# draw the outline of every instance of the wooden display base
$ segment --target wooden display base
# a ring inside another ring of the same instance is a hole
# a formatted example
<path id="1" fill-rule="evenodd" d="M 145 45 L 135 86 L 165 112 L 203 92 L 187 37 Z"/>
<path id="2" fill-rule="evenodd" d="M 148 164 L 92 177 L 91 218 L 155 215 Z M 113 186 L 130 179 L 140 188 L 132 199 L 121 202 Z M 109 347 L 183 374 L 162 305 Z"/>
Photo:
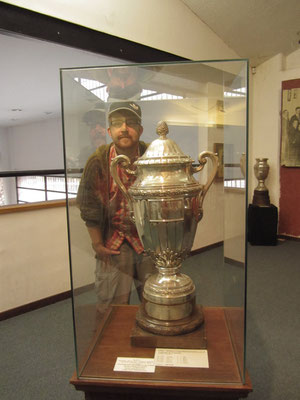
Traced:
<path id="1" fill-rule="evenodd" d="M 105 399 L 116 400 L 140 400 L 141 396 L 145 400 L 173 400 L 180 397 L 192 399 L 226 399 L 235 400 L 246 397 L 253 390 L 247 373 L 244 384 L 241 377 L 239 364 L 241 364 L 243 357 L 243 332 L 239 329 L 244 317 L 243 309 L 230 309 L 217 307 L 203 308 L 207 341 L 209 368 L 192 368 L 156 366 L 154 373 L 144 372 L 114 371 L 114 366 L 118 357 L 149 358 L 154 358 L 155 348 L 133 347 L 130 338 L 138 306 L 123 306 L 113 306 L 111 311 L 100 323 L 94 338 L 84 356 L 80 356 L 82 349 L 77 350 L 79 361 L 79 377 L 75 372 L 70 381 L 76 389 L 84 392 L 86 400 L 101 400 Z M 83 313 L 85 319 L 87 313 Z"/>
<path id="2" fill-rule="evenodd" d="M 130 337 L 132 346 L 141 347 L 148 348 L 146 347 L 155 348 L 167 348 L 190 349 L 206 349 L 207 345 L 206 337 L 205 332 L 205 323 L 203 322 L 197 329 L 192 332 L 185 334 L 173 336 L 167 336 L 159 335 L 148 332 L 141 328 L 135 323 Z"/>
<path id="3" fill-rule="evenodd" d="M 263 191 L 255 190 L 254 189 L 254 193 L 252 203 L 253 205 L 258 206 L 269 207 L 270 205 L 270 201 L 269 194 L 268 190 Z"/>

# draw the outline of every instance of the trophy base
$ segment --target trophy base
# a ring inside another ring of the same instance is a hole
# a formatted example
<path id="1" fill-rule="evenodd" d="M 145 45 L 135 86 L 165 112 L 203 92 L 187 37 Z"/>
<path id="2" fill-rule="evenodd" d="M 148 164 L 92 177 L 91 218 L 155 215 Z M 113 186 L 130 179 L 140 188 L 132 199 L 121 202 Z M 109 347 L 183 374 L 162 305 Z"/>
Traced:
<path id="1" fill-rule="evenodd" d="M 193 331 L 199 327 L 203 323 L 204 319 L 202 308 L 202 306 L 194 306 L 192 313 L 188 316 L 184 318 L 175 320 L 162 320 L 151 317 L 145 312 L 145 305 L 143 302 L 140 306 L 136 315 L 136 321 L 138 326 L 143 329 L 149 332 L 160 335 L 167 336 L 172 336 L 185 334 Z"/>
<path id="2" fill-rule="evenodd" d="M 268 190 L 258 191 L 260 190 L 254 190 L 254 192 L 252 204 L 257 206 L 264 207 L 269 207 L 270 205 L 270 201 L 269 194 Z"/>
<path id="3" fill-rule="evenodd" d="M 172 336 L 160 335 L 148 332 L 138 326 L 136 321 L 130 336 L 131 341 L 131 345 L 135 347 L 150 348 L 165 348 L 188 349 L 207 349 L 207 344 L 205 323 L 203 323 L 190 333 Z"/>

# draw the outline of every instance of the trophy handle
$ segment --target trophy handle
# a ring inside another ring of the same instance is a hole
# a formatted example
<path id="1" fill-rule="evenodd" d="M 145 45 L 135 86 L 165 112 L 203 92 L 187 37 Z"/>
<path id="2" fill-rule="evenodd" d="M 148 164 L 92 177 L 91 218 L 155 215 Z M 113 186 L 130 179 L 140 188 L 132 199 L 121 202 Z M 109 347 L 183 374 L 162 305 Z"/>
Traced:
<path id="1" fill-rule="evenodd" d="M 127 201 L 129 208 L 130 212 L 130 216 L 134 221 L 132 200 L 125 186 L 119 177 L 117 168 L 119 164 L 121 168 L 125 169 L 127 173 L 132 175 L 136 175 L 136 171 L 131 170 L 129 167 L 131 163 L 130 164 L 130 159 L 125 155 L 117 155 L 111 162 L 110 172 L 117 185 L 121 191 Z"/>
<path id="2" fill-rule="evenodd" d="M 214 180 L 217 173 L 219 163 L 218 161 L 218 157 L 215 153 L 207 151 L 205 151 L 200 153 L 198 158 L 200 165 L 197 167 L 192 167 L 192 173 L 195 173 L 201 171 L 207 162 L 208 157 L 212 162 L 213 166 L 213 167 L 212 171 L 207 181 L 199 195 L 200 199 L 199 209 L 200 209 L 202 213 L 202 206 L 204 198 L 207 192 Z"/>

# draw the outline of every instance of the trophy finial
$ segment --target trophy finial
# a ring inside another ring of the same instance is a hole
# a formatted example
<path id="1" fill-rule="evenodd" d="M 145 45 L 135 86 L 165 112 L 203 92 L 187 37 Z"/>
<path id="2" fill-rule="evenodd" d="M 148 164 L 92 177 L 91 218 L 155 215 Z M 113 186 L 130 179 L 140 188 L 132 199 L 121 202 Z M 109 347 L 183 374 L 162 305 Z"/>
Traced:
<path id="1" fill-rule="evenodd" d="M 161 139 L 165 139 L 167 134 L 168 134 L 169 130 L 167 123 L 164 121 L 160 121 L 159 123 L 158 121 L 156 132 L 160 137 Z"/>

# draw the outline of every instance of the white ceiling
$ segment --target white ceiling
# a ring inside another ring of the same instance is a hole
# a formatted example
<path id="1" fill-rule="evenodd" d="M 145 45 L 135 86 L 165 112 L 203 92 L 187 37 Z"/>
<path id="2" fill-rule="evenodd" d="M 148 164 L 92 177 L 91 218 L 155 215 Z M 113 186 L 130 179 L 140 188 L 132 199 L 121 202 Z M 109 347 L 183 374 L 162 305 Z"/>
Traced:
<path id="1" fill-rule="evenodd" d="M 0 104 L 0 127 L 7 127 L 27 124 L 36 121 L 42 121 L 49 118 L 60 117 L 61 113 L 60 84 L 60 68 L 94 66 L 116 64 L 120 63 L 119 60 L 65 46 L 39 40 L 20 35 L 10 34 L 6 32 L 0 31 L 0 54 L 5 55 L 1 57 L 0 70 L 0 85 L 1 89 Z"/>
<path id="2" fill-rule="evenodd" d="M 251 66 L 256 66 L 273 56 L 280 53 L 287 55 L 300 48 L 300 0 L 181 0 L 185 4 L 231 48 L 242 58 L 249 58 Z"/>

